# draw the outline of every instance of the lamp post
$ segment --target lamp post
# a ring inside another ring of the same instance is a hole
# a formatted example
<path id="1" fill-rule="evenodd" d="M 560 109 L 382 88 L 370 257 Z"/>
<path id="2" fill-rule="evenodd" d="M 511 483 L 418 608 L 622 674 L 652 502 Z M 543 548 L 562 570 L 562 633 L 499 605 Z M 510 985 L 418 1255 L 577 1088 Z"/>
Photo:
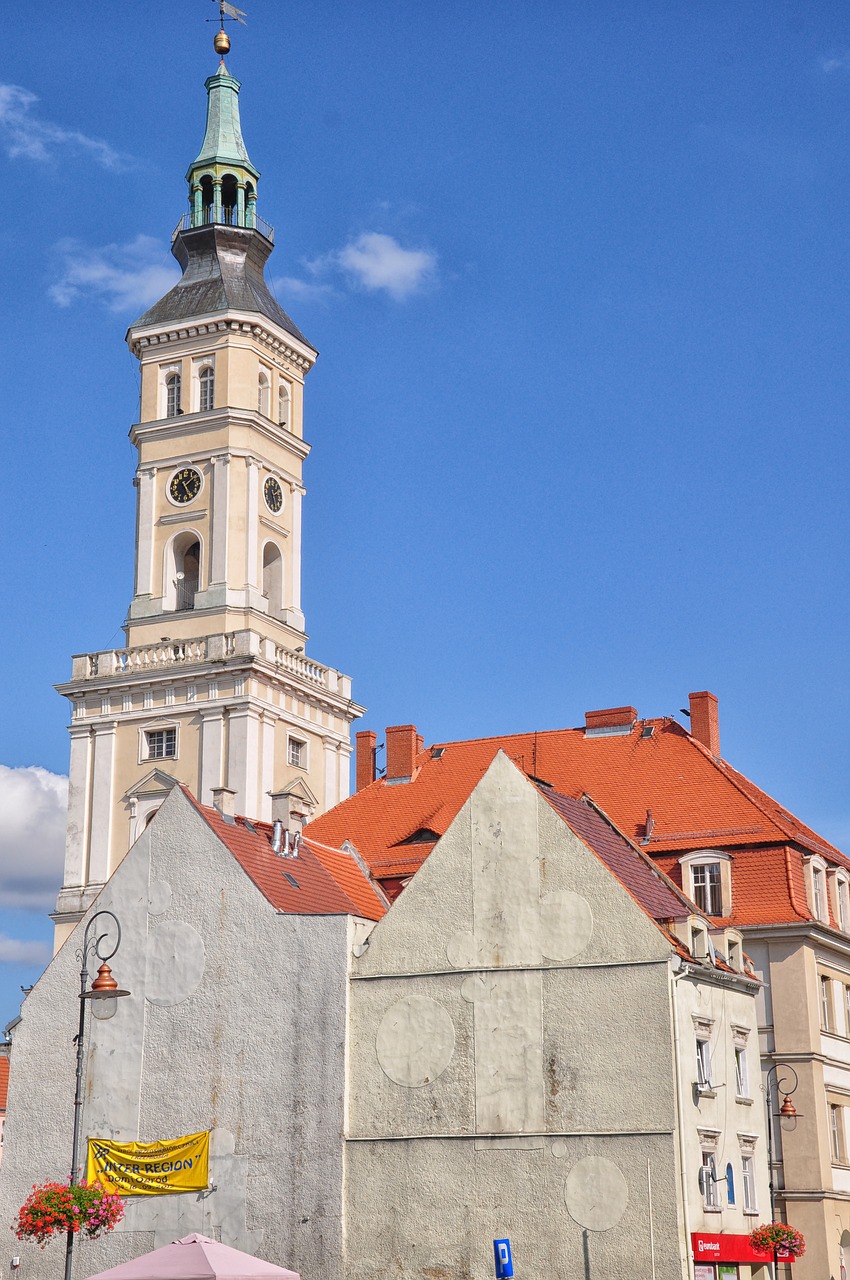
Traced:
<path id="1" fill-rule="evenodd" d="M 798 1114 L 791 1097 L 798 1087 L 798 1076 L 794 1068 L 788 1064 L 776 1062 L 766 1072 L 767 1138 L 769 1169 L 769 1186 L 771 1217 L 772 1222 L 776 1222 L 776 1203 L 774 1175 L 774 1098 L 778 1104 L 779 1092 L 784 1094 L 783 1102 L 777 1113 L 779 1119 L 797 1120 Z M 777 1257 L 778 1249 L 773 1249 L 773 1277 L 777 1280 Z"/>
<path id="2" fill-rule="evenodd" d="M 107 962 L 114 956 L 120 946 L 121 928 L 117 917 L 110 910 L 100 910 L 93 915 L 86 925 L 82 946 L 76 955 L 80 962 L 79 1024 L 76 1038 L 76 1077 L 70 1186 L 79 1183 L 79 1149 L 83 1096 L 85 1014 L 86 1002 L 91 1001 L 93 1015 L 102 1020 L 111 1018 L 117 1010 L 117 998 L 130 995 L 129 991 L 119 989 Z M 71 1280 L 74 1234 L 70 1228 L 67 1234 L 64 1280 Z M 89 991 L 87 990 L 89 957 L 100 959 L 101 965 Z M 105 917 L 109 918 L 101 932 L 96 928 L 96 923 Z M 114 946 L 109 940 L 113 925 L 115 934 Z"/>

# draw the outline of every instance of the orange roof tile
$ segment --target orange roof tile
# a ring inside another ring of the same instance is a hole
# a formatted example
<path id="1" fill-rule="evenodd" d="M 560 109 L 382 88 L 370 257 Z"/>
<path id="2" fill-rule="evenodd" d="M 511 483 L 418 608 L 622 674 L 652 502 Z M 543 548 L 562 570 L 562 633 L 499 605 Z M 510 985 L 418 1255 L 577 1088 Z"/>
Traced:
<path id="1" fill-rule="evenodd" d="M 276 910 L 290 914 L 349 914 L 377 921 L 387 909 L 379 889 L 373 886 L 353 855 L 304 838 L 299 841 L 297 857 L 285 858 L 273 852 L 271 845 L 272 825 L 261 822 L 249 822 L 241 817 L 229 820 L 213 807 L 201 805 L 184 786 L 185 793 L 221 841 L 233 855 L 253 882 Z"/>
<path id="2" fill-rule="evenodd" d="M 442 835 L 500 749 L 525 772 L 573 799 L 588 794 L 622 832 L 673 874 L 678 855 L 705 847 L 735 852 L 734 919 L 738 924 L 808 919 L 802 855 L 815 852 L 834 864 L 850 867 L 850 860 L 724 761 L 716 759 L 676 721 L 666 718 L 637 721 L 628 733 L 588 737 L 583 729 L 565 729 L 437 744 L 417 754 L 412 781 L 391 786 L 380 778 L 307 826 L 308 836 L 337 845 L 348 839 L 357 848 L 377 878 L 389 878 L 416 870 L 433 845 L 403 843 L 423 827 Z M 645 839 L 649 810 L 652 816 L 650 839 Z"/>

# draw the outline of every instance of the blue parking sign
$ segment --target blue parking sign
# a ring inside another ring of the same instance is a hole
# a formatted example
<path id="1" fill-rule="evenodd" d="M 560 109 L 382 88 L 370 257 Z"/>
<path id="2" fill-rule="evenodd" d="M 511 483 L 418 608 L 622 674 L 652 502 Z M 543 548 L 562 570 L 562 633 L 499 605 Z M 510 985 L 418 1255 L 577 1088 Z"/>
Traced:
<path id="1" fill-rule="evenodd" d="M 514 1275 L 510 1239 L 495 1239 L 494 1244 L 495 1270 L 496 1280 L 507 1280 Z"/>

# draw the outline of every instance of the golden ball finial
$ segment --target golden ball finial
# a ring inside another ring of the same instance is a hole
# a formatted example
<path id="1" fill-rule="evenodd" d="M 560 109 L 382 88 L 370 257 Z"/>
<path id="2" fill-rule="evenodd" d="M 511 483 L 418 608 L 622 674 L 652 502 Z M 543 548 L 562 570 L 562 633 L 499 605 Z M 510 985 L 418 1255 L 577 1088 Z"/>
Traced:
<path id="1" fill-rule="evenodd" d="M 231 42 L 229 37 L 226 32 L 222 28 L 216 35 L 214 39 L 214 48 L 217 53 L 223 56 L 229 52 L 231 47 Z"/>

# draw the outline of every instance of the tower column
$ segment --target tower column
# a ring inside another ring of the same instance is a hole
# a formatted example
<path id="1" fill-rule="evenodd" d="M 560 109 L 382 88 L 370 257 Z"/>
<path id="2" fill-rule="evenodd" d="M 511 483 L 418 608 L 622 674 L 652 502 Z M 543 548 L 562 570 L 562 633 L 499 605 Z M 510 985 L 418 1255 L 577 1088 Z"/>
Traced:
<path id="1" fill-rule="evenodd" d="M 324 758 L 324 796 L 323 805 L 326 810 L 337 804 L 339 775 L 337 752 L 337 744 L 334 739 L 323 738 Z"/>
<path id="2" fill-rule="evenodd" d="M 154 538 L 154 508 L 156 468 L 144 468 L 139 470 L 136 481 L 138 489 L 137 514 L 137 543 L 135 596 L 152 595 L 153 554 Z"/>
<path id="3" fill-rule="evenodd" d="M 286 606 L 283 611 L 283 618 L 288 624 L 301 631 L 305 630 L 305 621 L 301 606 L 302 505 L 303 489 L 295 485 L 291 493 L 291 552 L 289 560 L 289 580 L 286 586 Z"/>
<path id="4" fill-rule="evenodd" d="M 65 857 L 64 884 L 67 888 L 85 884 L 87 880 L 86 869 L 86 852 L 89 842 L 88 829 L 91 745 L 91 734 L 88 726 L 80 728 L 71 728 L 71 743 Z"/>
<path id="5" fill-rule="evenodd" d="M 247 470 L 247 497 L 246 580 L 248 587 L 257 590 L 261 589 L 258 572 L 259 484 L 259 465 L 254 457 L 245 458 Z"/>
<path id="6" fill-rule="evenodd" d="M 275 725 L 276 717 L 266 712 L 262 720 L 262 736 L 261 787 L 259 816 L 262 820 L 271 822 L 272 818 L 272 803 L 270 794 L 274 789 L 274 767 Z"/>
<path id="7" fill-rule="evenodd" d="M 240 181 L 237 185 L 237 222 L 240 227 L 245 227 L 245 183 Z"/>
<path id="8" fill-rule="evenodd" d="M 94 727 L 94 746 L 91 776 L 91 807 L 88 879 L 90 883 L 104 884 L 110 875 L 109 854 L 111 841 L 113 775 L 117 721 L 107 722 Z"/>
<path id="9" fill-rule="evenodd" d="M 225 585 L 227 578 L 228 525 L 229 493 L 229 455 L 221 454 L 212 457 L 213 473 L 212 496 L 212 530 L 210 556 L 210 569 L 209 586 Z"/>
<path id="10" fill-rule="evenodd" d="M 192 188 L 192 196 L 193 208 L 192 225 L 197 227 L 203 225 L 203 206 L 202 189 L 199 183 L 195 183 Z"/>
<path id="11" fill-rule="evenodd" d="M 221 786 L 223 777 L 224 741 L 224 713 L 222 707 L 200 711 L 201 725 L 199 793 L 198 797 L 203 804 L 211 805 L 213 789 Z"/>
<path id="12" fill-rule="evenodd" d="M 213 181 L 213 219 L 214 223 L 218 224 L 222 222 L 221 213 L 222 208 L 221 199 L 221 179 L 216 177 Z"/>
<path id="13" fill-rule="evenodd" d="M 236 792 L 235 802 L 237 811 L 246 815 L 257 813 L 259 809 L 258 767 L 260 743 L 260 725 L 258 712 L 248 707 L 231 710 L 229 714 L 228 768 L 227 785 Z"/>

